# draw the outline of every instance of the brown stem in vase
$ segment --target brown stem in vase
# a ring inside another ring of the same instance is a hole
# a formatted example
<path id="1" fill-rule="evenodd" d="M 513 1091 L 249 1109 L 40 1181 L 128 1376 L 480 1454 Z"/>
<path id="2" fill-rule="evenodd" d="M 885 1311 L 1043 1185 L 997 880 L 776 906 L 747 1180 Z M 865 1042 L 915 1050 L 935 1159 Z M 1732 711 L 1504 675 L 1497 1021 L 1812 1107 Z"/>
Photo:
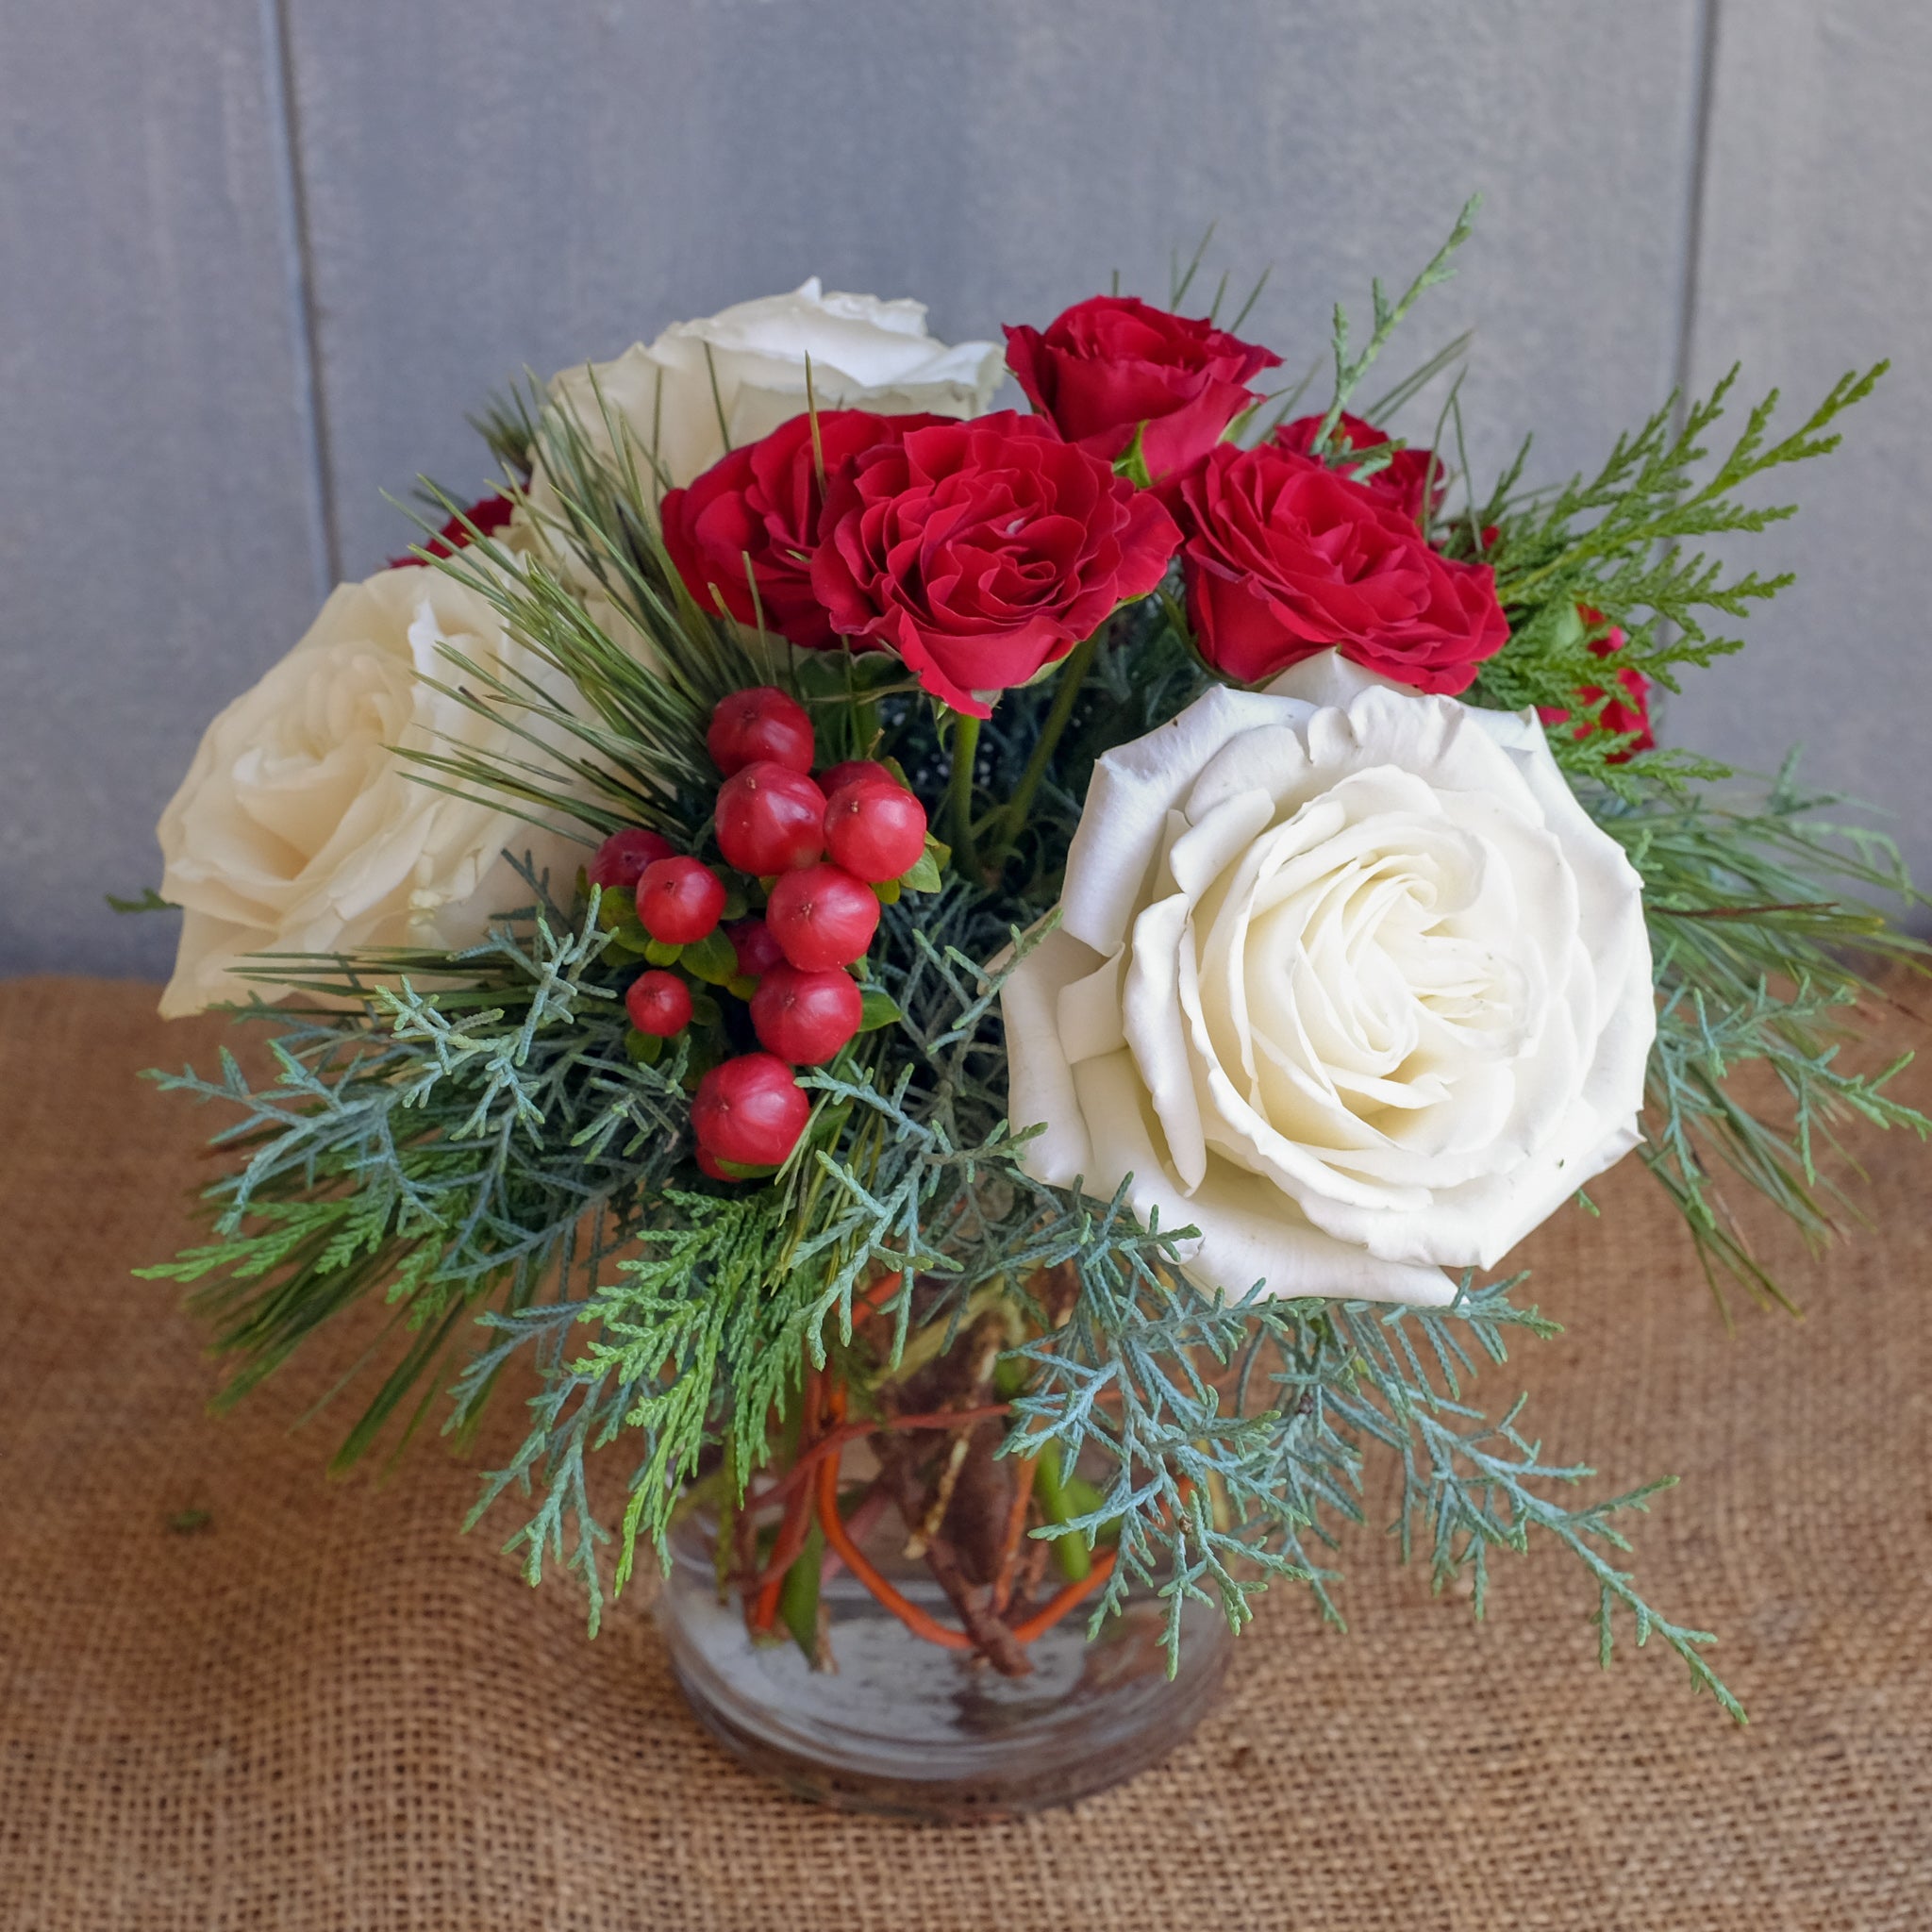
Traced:
<path id="1" fill-rule="evenodd" d="M 1012 1460 L 1014 1493 L 993 1594 L 993 1607 L 1003 1615 L 1013 1598 L 1017 1569 L 1032 1497 L 1037 1457 L 1022 1457 Z"/>

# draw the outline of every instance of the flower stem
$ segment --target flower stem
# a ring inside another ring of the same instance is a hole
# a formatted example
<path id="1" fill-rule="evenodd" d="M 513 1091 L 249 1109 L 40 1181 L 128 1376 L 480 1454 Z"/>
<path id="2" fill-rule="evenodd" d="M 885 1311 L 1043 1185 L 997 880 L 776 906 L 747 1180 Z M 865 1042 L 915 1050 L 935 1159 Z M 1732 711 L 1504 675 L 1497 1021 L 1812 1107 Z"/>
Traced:
<path id="1" fill-rule="evenodd" d="M 1080 1578 L 1066 1585 L 1040 1610 L 1024 1621 L 1012 1626 L 1012 1635 L 1023 1646 L 1035 1641 L 1109 1578 L 1117 1560 L 1116 1552 L 1109 1550 L 1099 1557 Z"/>
<path id="2" fill-rule="evenodd" d="M 972 806 L 974 772 L 981 720 L 965 712 L 955 713 L 949 800 L 949 819 L 955 862 L 964 875 L 977 882 L 981 875 L 977 847 L 974 833 Z"/>
<path id="3" fill-rule="evenodd" d="M 1098 628 L 1070 653 L 1061 671 L 1054 701 L 1043 723 L 1039 739 L 1004 814 L 1008 830 L 1002 846 L 1008 849 L 1026 823 L 1031 805 L 1052 756 L 1067 725 L 1099 642 L 1100 632 Z"/>

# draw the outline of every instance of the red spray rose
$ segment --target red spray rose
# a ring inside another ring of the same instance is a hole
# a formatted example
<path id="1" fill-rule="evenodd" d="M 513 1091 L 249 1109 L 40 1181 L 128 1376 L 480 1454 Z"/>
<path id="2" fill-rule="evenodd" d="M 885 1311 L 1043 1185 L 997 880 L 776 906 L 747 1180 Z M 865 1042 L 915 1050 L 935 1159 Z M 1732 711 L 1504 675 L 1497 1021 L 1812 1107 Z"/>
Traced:
<path id="1" fill-rule="evenodd" d="M 1137 427 L 1145 425 L 1141 452 L 1150 475 L 1157 480 L 1189 468 L 1213 448 L 1233 419 L 1259 399 L 1246 385 L 1262 370 L 1280 364 L 1278 355 L 1241 341 L 1205 320 L 1178 317 L 1132 297 L 1095 297 L 1068 308 L 1043 332 L 1022 326 L 1007 326 L 1008 366 L 1030 401 L 1065 437 L 1110 462 L 1130 448 Z"/>
<path id="2" fill-rule="evenodd" d="M 1060 440 L 1043 421 L 1005 411 L 964 422 L 944 422 L 864 452 L 830 480 L 811 580 L 835 626 L 858 646 L 868 643 L 896 651 L 928 691 L 957 710 L 986 718 L 991 707 L 974 693 L 1021 685 L 1092 632 L 1116 606 L 1156 588 L 1179 539 L 1174 521 L 1157 501 L 1113 475 L 1106 461 Z"/>
<path id="3" fill-rule="evenodd" d="M 1199 647 L 1209 663 L 1242 682 L 1259 682 L 1330 646 L 1379 675 L 1434 693 L 1455 694 L 1468 688 L 1479 661 L 1501 650 L 1508 635 L 1489 566 L 1447 560 L 1429 548 L 1414 522 L 1363 485 L 1312 458 L 1265 443 L 1248 452 L 1224 444 L 1179 488 L 1189 608 Z"/>
<path id="4" fill-rule="evenodd" d="M 887 417 L 854 408 L 818 412 L 819 448 L 814 450 L 809 413 L 790 420 L 758 441 L 733 450 L 687 487 L 666 492 L 660 510 L 664 544 L 691 594 L 708 611 L 720 603 L 740 622 L 751 625 L 758 616 L 747 577 L 747 555 L 766 627 L 803 647 L 825 648 L 839 641 L 809 579 L 823 501 L 819 476 L 820 457 L 827 477 L 865 450 L 946 418 L 919 414 Z"/>
<path id="5" fill-rule="evenodd" d="M 463 525 L 465 518 L 482 537 L 491 537 L 508 524 L 516 508 L 509 499 L 493 492 L 469 507 L 460 516 L 452 516 L 441 527 L 439 534 L 422 546 L 433 558 L 447 558 L 473 542 L 471 531 Z M 390 559 L 390 568 L 424 565 L 425 559 L 412 554 Z"/>
<path id="6" fill-rule="evenodd" d="M 1420 524 L 1423 520 L 1424 493 L 1427 488 L 1431 513 L 1439 508 L 1447 491 L 1447 472 L 1433 451 L 1405 447 L 1394 451 L 1385 465 L 1367 475 L 1357 475 L 1353 465 L 1338 465 L 1372 492 Z M 1347 449 L 1375 448 L 1390 441 L 1388 434 L 1356 416 L 1343 411 L 1336 426 L 1332 442 Z M 1274 440 L 1283 448 L 1300 454 L 1307 454 L 1324 419 L 1319 414 L 1297 419 L 1276 428 Z"/>
<path id="7" fill-rule="evenodd" d="M 1616 669 L 1617 682 L 1624 695 L 1609 699 L 1594 721 L 1586 718 L 1572 733 L 1580 741 L 1597 731 L 1616 735 L 1636 734 L 1632 742 L 1609 756 L 1607 762 L 1624 763 L 1639 752 L 1651 750 L 1656 745 L 1648 711 L 1649 678 L 1637 668 L 1626 666 Z M 1627 640 L 1622 627 L 1611 625 L 1591 640 L 1589 648 L 1597 658 L 1607 658 L 1621 651 Z M 1537 708 L 1545 726 L 1565 724 L 1573 715 L 1566 708 L 1544 706 Z M 1578 688 L 1578 701 L 1589 707 L 1605 696 L 1606 687 L 1591 684 Z M 1578 616 L 1591 628 L 1603 627 L 1607 623 L 1602 612 L 1591 607 L 1578 605 Z"/>

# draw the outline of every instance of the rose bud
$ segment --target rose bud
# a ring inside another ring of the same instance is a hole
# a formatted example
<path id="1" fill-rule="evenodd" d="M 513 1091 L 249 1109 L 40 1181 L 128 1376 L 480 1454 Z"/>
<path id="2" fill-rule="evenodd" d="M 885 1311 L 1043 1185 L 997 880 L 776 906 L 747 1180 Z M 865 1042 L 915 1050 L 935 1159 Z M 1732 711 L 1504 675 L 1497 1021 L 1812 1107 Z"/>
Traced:
<path id="1" fill-rule="evenodd" d="M 806 648 L 834 648 L 840 642 L 811 586 L 810 560 L 818 540 L 824 480 L 858 454 L 948 418 L 925 414 L 880 415 L 862 408 L 808 410 L 802 391 L 796 397 L 799 412 L 758 440 L 727 452 L 685 488 L 667 491 L 660 508 L 664 545 L 694 600 L 708 612 L 723 608 L 744 626 L 757 626 Z"/>
<path id="2" fill-rule="evenodd" d="M 770 760 L 759 760 L 732 774 L 720 789 L 714 814 L 719 847 L 727 862 L 740 871 L 763 879 L 816 861 L 824 851 L 824 795 L 808 775 Z"/>
<path id="3" fill-rule="evenodd" d="M 669 1038 L 682 1031 L 691 1021 L 693 1008 L 691 995 L 684 981 L 672 973 L 654 969 L 643 974 L 626 990 L 625 1008 L 633 1026 L 640 1032 L 658 1038 Z"/>
<path id="4" fill-rule="evenodd" d="M 727 898 L 723 885 L 710 870 L 688 855 L 657 860 L 647 867 L 639 883 L 637 900 L 640 922 L 651 938 L 666 944 L 684 945 L 702 941 L 716 927 Z"/>
<path id="5" fill-rule="evenodd" d="M 777 1166 L 791 1153 L 810 1115 L 810 1101 L 783 1061 L 765 1052 L 731 1058 L 704 1074 L 691 1103 L 691 1121 L 700 1149 L 717 1159 L 746 1167 Z"/>
<path id="6" fill-rule="evenodd" d="M 1503 648 L 1510 635 L 1490 566 L 1444 558 L 1427 544 L 1414 519 L 1365 485 L 1308 456 L 1265 442 L 1248 451 L 1224 443 L 1179 483 L 1175 508 L 1184 531 L 1182 557 L 1190 619 L 1200 653 L 1210 666 L 1243 683 L 1258 684 L 1329 650 L 1380 676 L 1434 694 L 1457 695 L 1473 683 L 1480 662 Z"/>
<path id="7" fill-rule="evenodd" d="M 1008 326 L 1008 362 L 1022 390 L 1062 436 L 1111 462 L 1124 454 L 1139 435 L 1146 472 L 1157 480 L 1186 470 L 1215 446 L 1231 422 L 1261 399 L 1249 385 L 1261 371 L 1279 365 L 1279 356 L 1220 330 L 1208 320 L 1180 317 L 1130 296 L 1092 297 L 1067 309 L 1044 330 Z"/>
<path id="8" fill-rule="evenodd" d="M 674 856 L 675 849 L 668 839 L 647 828 L 625 828 L 606 838 L 587 868 L 589 881 L 607 891 L 634 888 L 646 867 L 657 860 Z"/>
<path id="9" fill-rule="evenodd" d="M 916 864 L 925 849 L 927 820 L 924 806 L 910 792 L 894 784 L 871 781 L 845 786 L 829 799 L 824 819 L 825 844 L 830 858 L 858 878 L 871 884 L 897 878 Z"/>
<path id="10" fill-rule="evenodd" d="M 721 773 L 727 778 L 754 762 L 768 761 L 808 774 L 815 758 L 813 726 L 806 710 L 785 692 L 771 686 L 732 692 L 716 707 L 707 733 L 707 748 Z"/>
<path id="11" fill-rule="evenodd" d="M 859 1030 L 864 1004 L 858 983 L 842 968 L 808 973 L 782 963 L 764 974 L 749 1005 L 758 1042 L 774 1055 L 792 1064 L 817 1064 L 832 1059 Z"/>
<path id="12" fill-rule="evenodd" d="M 1180 537 L 1173 519 L 1150 492 L 1137 490 L 1101 457 L 1061 440 L 1044 419 L 1004 411 L 925 428 L 865 452 L 829 478 L 811 582 L 835 628 L 858 650 L 887 649 L 896 654 L 928 692 L 957 710 L 980 718 L 991 716 L 990 693 L 1026 683 L 1045 666 L 1064 658 L 1121 604 L 1146 595 L 1159 584 Z"/>
<path id="13" fill-rule="evenodd" d="M 848 965 L 865 955 L 881 915 L 879 902 L 871 888 L 839 866 L 822 863 L 786 873 L 773 887 L 766 912 L 767 926 L 790 964 L 807 973 Z"/>
<path id="14" fill-rule="evenodd" d="M 1401 447 L 1393 450 L 1383 466 L 1366 476 L 1357 475 L 1356 467 L 1345 462 L 1333 465 L 1373 494 L 1420 524 L 1439 510 L 1448 490 L 1447 466 L 1428 448 Z M 1384 432 L 1358 417 L 1343 411 L 1333 430 L 1334 445 L 1344 449 L 1379 447 L 1391 441 Z M 1308 415 L 1278 426 L 1272 440 L 1280 447 L 1298 454 L 1308 453 L 1324 417 Z"/>

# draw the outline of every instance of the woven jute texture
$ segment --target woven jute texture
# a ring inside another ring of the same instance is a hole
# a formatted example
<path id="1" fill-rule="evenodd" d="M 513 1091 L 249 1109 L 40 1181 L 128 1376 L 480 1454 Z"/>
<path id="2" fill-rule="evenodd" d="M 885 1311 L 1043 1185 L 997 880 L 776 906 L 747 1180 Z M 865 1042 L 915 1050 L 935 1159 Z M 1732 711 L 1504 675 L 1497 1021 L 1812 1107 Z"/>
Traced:
<path id="1" fill-rule="evenodd" d="M 1875 1228 L 1811 1267 L 1768 1241 L 1802 1287 L 1807 1320 L 1743 1309 L 1727 1334 L 1669 1212 L 1633 1162 L 1600 1186 L 1601 1221 L 1569 1208 L 1531 1244 L 1539 1299 L 1568 1329 L 1484 1378 L 1491 1401 L 1532 1391 L 1524 1427 L 1623 1486 L 1669 1471 L 1684 1482 L 1634 1525 L 1639 1574 L 1661 1607 L 1723 1633 L 1719 1661 L 1754 1718 L 1736 1729 L 1657 1645 L 1596 1670 L 1590 1589 L 1560 1551 L 1500 1559 L 1486 1624 L 1440 1600 L 1377 1532 L 1351 1540 L 1342 1637 L 1283 1589 L 1241 1645 L 1224 1702 L 1167 1766 L 1121 1790 L 1026 1823 L 942 1831 L 823 1813 L 777 1794 L 716 1753 L 678 1701 L 641 1591 L 589 1642 L 570 1589 L 527 1589 L 490 1531 L 458 1535 L 476 1477 L 429 1435 L 391 1478 L 324 1479 L 334 1415 L 295 1425 L 369 1334 L 343 1335 L 225 1418 L 205 1411 L 216 1375 L 173 1290 L 128 1276 L 182 1241 L 212 1114 L 134 1083 L 142 1065 L 211 1060 L 217 1026 L 156 1023 L 151 988 L 43 979 L 0 985 L 0 1924 L 12 1932 L 606 1928 L 953 1932 L 953 1928 L 1585 1928 L 1924 1927 L 1932 1924 L 1932 1156 L 1899 1135 L 1862 1138 Z M 1910 1045 L 1921 1028 L 1894 1013 L 1887 1044 Z"/>

